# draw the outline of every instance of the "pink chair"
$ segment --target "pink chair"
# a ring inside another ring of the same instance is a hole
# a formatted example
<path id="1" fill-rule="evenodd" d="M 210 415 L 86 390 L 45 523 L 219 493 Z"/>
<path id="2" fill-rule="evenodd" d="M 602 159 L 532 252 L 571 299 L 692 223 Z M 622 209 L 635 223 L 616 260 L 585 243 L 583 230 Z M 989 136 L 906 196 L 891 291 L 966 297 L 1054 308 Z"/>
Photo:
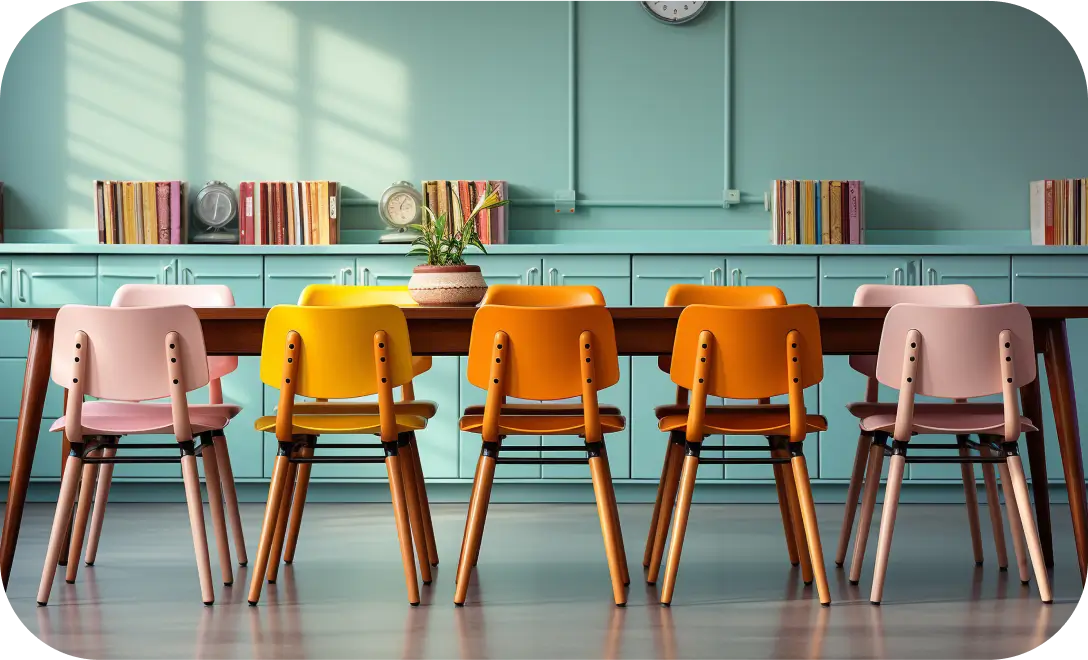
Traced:
<path id="1" fill-rule="evenodd" d="M 876 366 L 876 380 L 900 391 L 894 411 L 876 411 L 861 420 L 861 429 L 874 435 L 881 449 L 890 436 L 893 442 L 870 602 L 880 604 L 901 487 L 911 436 L 925 434 L 979 435 L 980 443 L 945 447 L 959 451 L 959 457 L 918 457 L 914 462 L 998 463 L 1022 583 L 1030 580 L 1023 545 L 1024 537 L 1043 603 L 1051 603 L 1051 593 L 1039 538 L 1033 518 L 1017 443 L 1022 432 L 1036 430 L 1031 421 L 1019 414 L 1018 389 L 1036 379 L 1036 363 L 1031 320 L 1026 308 L 1018 304 L 945 306 L 906 304 L 894 305 L 885 319 Z M 1002 404 L 970 403 L 965 400 L 1001 393 Z M 949 403 L 914 404 L 917 395 L 955 400 Z M 881 450 L 869 467 L 872 477 L 879 475 L 885 453 Z M 966 449 L 979 449 L 981 456 L 970 456 Z M 925 445 L 928 450 L 942 447 Z"/>
<path id="2" fill-rule="evenodd" d="M 212 433 L 223 429 L 238 409 L 220 405 L 188 405 L 186 393 L 209 383 L 208 362 L 200 322 L 193 309 L 185 306 L 118 308 L 71 305 L 61 308 L 56 316 L 51 378 L 69 390 L 65 414 L 50 429 L 66 433 L 71 446 L 64 473 L 37 600 L 41 607 L 47 602 L 79 483 L 89 493 L 96 485 L 98 466 L 127 461 L 162 460 L 158 457 L 118 458 L 120 435 L 170 433 L 177 439 L 203 602 L 211 606 L 214 596 L 195 455 L 202 455 L 210 498 L 214 502 L 221 497 Z M 81 497 L 76 515 L 68 557 L 78 558 L 92 498 Z M 225 582 L 231 582 L 229 553 L 224 560 L 225 537 L 220 540 L 220 560 Z M 78 561 L 71 560 L 67 567 L 72 582 Z M 216 532 L 226 534 L 221 509 Z M 170 404 L 139 403 L 169 397 Z M 139 447 L 143 448 L 170 448 L 172 444 Z M 84 402 L 85 395 L 105 400 Z M 194 434 L 200 438 L 200 447 L 194 445 Z"/>
<path id="3" fill-rule="evenodd" d="M 855 294 L 853 306 L 890 307 L 899 303 L 913 303 L 933 305 L 976 305 L 980 302 L 971 286 L 961 284 L 922 286 L 906 286 L 870 284 L 859 287 Z M 843 520 L 835 561 L 837 566 L 843 566 L 865 475 L 874 473 L 867 471 L 867 456 L 871 464 L 876 453 L 883 455 L 884 446 L 873 445 L 873 434 L 862 430 L 859 436 L 847 494 Z M 878 386 L 875 355 L 857 355 L 849 357 L 849 364 L 853 370 L 867 377 L 865 401 L 848 404 L 846 409 L 859 419 L 878 412 L 895 412 L 895 403 L 878 403 Z M 861 560 L 867 542 L 879 480 L 878 476 L 865 492 L 849 579 L 855 585 L 860 580 Z M 976 562 L 981 562 L 982 552 L 973 472 L 968 467 L 963 474 L 973 545 L 976 552 Z M 995 541 L 998 545 L 999 565 L 1006 566 L 1003 531 L 1000 527 L 1000 504 L 996 499 L 996 486 L 991 505 L 991 519 L 996 512 Z M 984 475 L 992 478 L 993 466 L 984 465 Z"/>
<path id="4" fill-rule="evenodd" d="M 134 307 L 172 305 L 186 305 L 192 307 L 235 307 L 235 301 L 230 288 L 224 285 L 185 285 L 125 284 L 116 291 L 111 303 L 111 307 Z M 212 432 L 219 472 L 219 479 L 239 566 L 247 566 L 248 560 L 233 473 L 226 440 L 223 429 Z M 112 476 L 112 466 L 106 465 L 101 471 L 95 502 L 85 559 L 88 566 L 94 563 L 100 536 L 102 522 Z M 238 406 L 224 404 L 221 379 L 238 368 L 238 356 L 209 356 L 208 361 L 209 379 L 209 405 L 224 406 L 234 416 L 241 412 Z M 214 518 L 223 514 L 222 503 L 216 502 L 212 508 Z M 229 564 L 229 546 L 224 542 L 221 552 L 226 552 Z"/>

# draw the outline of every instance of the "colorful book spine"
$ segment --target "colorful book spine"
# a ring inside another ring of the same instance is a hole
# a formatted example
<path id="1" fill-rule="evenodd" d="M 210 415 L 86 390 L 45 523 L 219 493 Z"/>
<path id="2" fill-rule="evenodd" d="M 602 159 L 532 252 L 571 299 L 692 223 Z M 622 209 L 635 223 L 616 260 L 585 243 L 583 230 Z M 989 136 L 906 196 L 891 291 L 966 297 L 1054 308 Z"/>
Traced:
<path id="1" fill-rule="evenodd" d="M 170 244 L 180 244 L 182 241 L 182 219 L 183 215 L 182 208 L 187 205 L 183 191 L 182 182 L 178 181 L 170 181 Z"/>
<path id="2" fill-rule="evenodd" d="M 170 184 L 166 182 L 155 182 L 156 223 L 157 229 L 156 239 L 158 244 L 170 244 L 171 240 L 170 231 Z"/>
<path id="3" fill-rule="evenodd" d="M 848 243 L 855 245 L 860 243 L 860 204 L 861 182 L 856 180 L 847 181 L 848 189 Z"/>

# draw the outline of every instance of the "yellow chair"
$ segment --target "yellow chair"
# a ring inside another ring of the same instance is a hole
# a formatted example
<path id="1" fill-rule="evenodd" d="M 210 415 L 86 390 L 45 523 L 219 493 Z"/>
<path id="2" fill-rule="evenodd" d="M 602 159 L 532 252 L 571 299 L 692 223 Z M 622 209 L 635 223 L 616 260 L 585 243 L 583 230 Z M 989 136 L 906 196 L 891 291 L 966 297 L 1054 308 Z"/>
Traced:
<path id="1" fill-rule="evenodd" d="M 417 306 L 409 295 L 407 286 L 372 286 L 310 285 L 303 290 L 298 301 L 299 306 L 354 307 L 381 305 L 395 305 L 400 307 Z M 422 534 L 427 547 L 427 558 L 430 566 L 437 566 L 439 562 L 425 482 L 414 432 L 406 440 L 411 446 L 411 461 L 404 464 L 414 469 L 420 505 L 424 522 L 423 529 L 413 529 L 413 534 Z M 284 563 L 289 564 L 294 561 L 311 471 L 311 464 L 305 463 L 298 466 L 283 556 Z M 400 386 L 401 398 L 395 405 L 396 412 L 431 419 L 438 413 L 436 402 L 416 399 L 412 381 Z M 296 403 L 295 413 L 321 412 L 331 410 L 347 414 L 378 414 L 378 404 L 353 402 L 330 403 L 320 401 L 315 404 Z M 432 368 L 431 356 L 412 356 L 413 378 Z M 275 581 L 278 570 L 278 557 L 269 566 L 267 578 Z M 430 577 L 424 576 L 426 582 L 430 582 Z"/>
<path id="2" fill-rule="evenodd" d="M 297 466 L 325 462 L 386 463 L 409 601 L 414 606 L 420 600 L 410 528 L 423 528 L 415 471 L 404 467 L 414 461 L 409 435 L 426 427 L 427 418 L 399 410 L 393 400 L 393 389 L 411 382 L 413 374 L 407 323 L 400 308 L 390 305 L 363 307 L 310 307 L 282 305 L 271 308 L 265 322 L 260 371 L 262 382 L 281 391 L 276 416 L 264 416 L 254 423 L 258 431 L 274 432 L 279 445 L 272 476 L 248 600 L 254 606 L 259 599 L 270 557 L 281 555 Z M 295 404 L 295 395 L 324 399 L 347 399 L 378 394 L 376 411 L 365 411 L 356 404 Z M 375 444 L 317 445 L 317 435 L 342 433 L 378 435 L 382 442 Z M 321 457 L 314 454 L 323 448 L 382 449 L 385 456 Z M 425 583 L 431 579 L 426 546 L 417 535 L 415 545 Z"/>

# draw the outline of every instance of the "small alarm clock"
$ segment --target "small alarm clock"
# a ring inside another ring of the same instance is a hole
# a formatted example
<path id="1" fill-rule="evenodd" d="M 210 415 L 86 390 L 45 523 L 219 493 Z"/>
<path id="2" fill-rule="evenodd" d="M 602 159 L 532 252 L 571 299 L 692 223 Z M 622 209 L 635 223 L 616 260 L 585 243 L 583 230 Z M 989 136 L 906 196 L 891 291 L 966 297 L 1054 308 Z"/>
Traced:
<path id="1" fill-rule="evenodd" d="M 409 229 L 410 225 L 422 223 L 423 196 L 408 181 L 399 181 L 388 188 L 382 193 L 378 205 L 379 218 L 395 231 L 384 235 L 379 238 L 379 243 L 411 243 L 419 236 L 418 232 Z"/>
<path id="2" fill-rule="evenodd" d="M 235 193 L 226 183 L 219 181 L 210 181 L 205 184 L 195 196 L 192 202 L 189 237 L 191 243 L 207 243 L 230 244 L 238 243 L 237 203 Z"/>

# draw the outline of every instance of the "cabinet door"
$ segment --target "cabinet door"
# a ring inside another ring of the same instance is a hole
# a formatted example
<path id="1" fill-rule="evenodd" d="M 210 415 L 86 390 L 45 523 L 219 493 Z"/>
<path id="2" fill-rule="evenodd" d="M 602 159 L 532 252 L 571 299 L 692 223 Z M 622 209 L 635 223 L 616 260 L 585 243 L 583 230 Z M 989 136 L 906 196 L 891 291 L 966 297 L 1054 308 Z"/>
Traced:
<path id="1" fill-rule="evenodd" d="M 631 301 L 631 262 L 629 256 L 610 255 L 574 256 L 544 256 L 543 266 L 544 282 L 551 285 L 593 285 L 601 290 L 609 306 L 629 306 Z M 624 431 L 606 436 L 606 444 L 610 468 L 613 478 L 625 479 L 630 477 L 630 425 Z M 599 403 L 618 406 L 623 414 L 630 418 L 630 357 L 620 356 L 620 378 L 616 385 L 601 392 L 599 396 Z M 590 478 L 590 473 L 587 465 L 544 465 L 541 474 L 546 478 Z M 576 436 L 554 436 L 543 438 L 543 445 L 574 446 L 583 445 L 583 440 Z M 585 457 L 585 452 L 549 452 L 548 457 Z M 580 398 L 574 398 L 567 403 L 580 403 Z"/>
<path id="2" fill-rule="evenodd" d="M 921 261 L 921 281 L 923 285 L 958 284 L 968 284 L 973 288 L 982 304 L 1006 303 L 1011 301 L 1011 259 L 1006 256 L 924 256 Z M 912 480 L 937 480 L 960 481 L 962 477 L 959 464 L 927 464 L 919 463 L 911 465 L 909 475 Z M 924 441 L 955 445 L 955 435 L 925 436 Z M 911 450 L 913 455 L 951 455 L 948 451 Z M 1002 398 L 998 395 L 977 400 L 999 402 Z M 976 480 L 982 480 L 981 466 L 975 465 Z M 917 397 L 918 402 L 942 401 L 929 397 Z"/>
<path id="3" fill-rule="evenodd" d="M 1015 256 L 1012 261 L 1012 300 L 1026 305 L 1075 306 L 1088 305 L 1088 256 Z M 1088 402 L 1088 320 L 1068 320 L 1067 327 L 1071 364 L 1078 404 L 1077 411 L 1081 434 L 1081 451 L 1088 451 Z M 1064 477 L 1061 458 L 1055 434 L 1055 426 L 1047 376 L 1041 353 L 1038 357 L 1038 374 L 1040 379 L 1043 415 L 1042 420 L 1046 451 L 1048 480 L 1061 481 Z"/>
<path id="4" fill-rule="evenodd" d="M 238 479 L 260 479 L 263 475 L 262 434 L 254 429 L 254 421 L 262 415 L 263 389 L 259 375 L 260 358 L 256 356 L 240 357 L 238 369 L 221 380 L 224 402 L 241 406 L 242 410 L 225 431 L 228 440 L 233 474 Z M 208 256 L 181 257 L 177 264 L 178 280 L 181 285 L 219 284 L 230 287 L 238 307 L 263 307 L 263 258 L 259 256 L 234 256 L 227 258 Z M 190 401 L 203 402 L 209 401 L 207 387 L 190 394 Z M 203 470 L 203 463 L 198 460 L 198 466 Z"/>
<path id="5" fill-rule="evenodd" d="M 480 265 L 487 284 L 508 284 L 537 285 L 542 283 L 541 273 L 542 263 L 541 257 L 522 255 L 489 255 L 474 254 L 465 257 L 468 263 Z M 459 432 L 460 442 L 460 464 L 459 477 L 473 479 L 481 448 L 481 436 L 475 433 Z M 459 363 L 460 385 L 459 389 L 460 409 L 473 405 L 484 405 L 487 391 L 476 387 L 467 381 L 467 358 L 461 356 Z M 541 465 L 513 465 L 507 464 L 497 466 L 496 478 L 528 479 L 541 477 Z M 541 446 L 541 436 L 516 436 L 503 441 L 504 446 Z M 539 452 L 519 452 L 510 455 L 521 457 L 539 457 Z M 520 401 L 511 397 L 510 402 Z"/>
<path id="6" fill-rule="evenodd" d="M 829 430 L 821 434 L 819 472 L 821 479 L 849 479 L 859 434 L 857 419 L 846 411 L 846 403 L 864 400 L 867 379 L 850 368 L 847 356 L 824 356 L 824 379 L 820 387 L 820 413 L 828 419 Z M 829 256 L 820 258 L 820 289 L 819 302 L 821 306 L 852 306 L 856 288 L 865 283 L 888 284 L 906 284 L 913 280 L 912 273 L 916 272 L 918 260 L 909 257 L 859 256 Z M 895 401 L 895 391 L 881 385 L 879 397 L 880 401 Z"/>
<path id="7" fill-rule="evenodd" d="M 28 349 L 29 334 L 27 321 L 0 321 L 0 358 L 13 357 L 25 357 Z M 8 308 L 12 306 L 13 283 L 13 272 L 11 259 L 0 259 L 0 308 Z"/>
<path id="8" fill-rule="evenodd" d="M 726 283 L 735 286 L 775 286 L 784 292 L 788 303 L 816 305 L 818 301 L 818 265 L 816 257 L 796 256 L 731 256 L 726 259 Z M 725 465 L 724 478 L 728 480 L 745 479 L 773 479 L 773 467 L 769 465 Z M 806 438 L 804 449 L 812 478 L 819 477 L 819 433 L 813 433 Z M 758 445 L 767 444 L 762 436 L 733 436 L 725 435 L 725 445 Z M 819 385 L 807 388 L 804 392 L 806 408 L 813 412 L 819 411 Z M 772 398 L 773 403 L 788 404 L 788 395 Z M 736 456 L 761 456 L 757 454 L 736 454 Z M 747 402 L 726 400 L 726 403 L 753 403 Z"/>
<path id="9" fill-rule="evenodd" d="M 631 356 L 631 409 L 628 417 L 631 429 L 631 477 L 638 479 L 659 479 L 668 435 L 659 431 L 654 410 L 656 406 L 674 403 L 676 399 L 676 388 L 667 374 L 659 370 L 657 357 Z M 695 284 L 710 285 L 723 283 L 724 258 L 708 256 L 635 256 L 632 260 L 632 305 L 650 307 L 663 305 L 667 291 L 673 284 Z M 724 473 L 722 465 L 701 465 L 698 472 L 699 479 L 721 479 Z M 722 436 L 711 436 L 704 441 L 706 446 L 722 446 Z M 721 398 L 710 397 L 709 404 L 721 404 Z"/>
<path id="10" fill-rule="evenodd" d="M 11 258 L 9 276 L 5 276 L 0 284 L 5 299 L 13 307 L 54 307 L 66 304 L 96 304 L 96 258 L 92 256 L 20 256 Z M 29 331 L 25 322 L 15 321 L 5 325 L 3 338 L 8 345 L 0 359 L 0 382 L 17 384 L 0 403 L 0 418 L 6 422 L 3 426 L 10 426 L 10 434 L 4 433 L 5 443 L 13 446 L 21 395 L 21 385 L 24 381 Z M 48 385 L 38 446 L 31 474 L 32 478 L 55 479 L 59 477 L 61 460 L 60 450 L 61 434 L 47 431 L 53 420 L 63 414 L 63 388 L 50 381 Z"/>
<path id="11" fill-rule="evenodd" d="M 416 435 L 420 448 L 420 458 L 425 476 L 429 478 L 457 478 L 459 474 L 459 448 L 460 442 L 458 424 L 461 412 L 459 408 L 459 390 L 461 379 L 459 373 L 459 358 L 454 356 L 432 357 L 432 368 L 413 380 L 416 398 L 437 402 L 438 408 L 436 416 L 428 422 L 427 428 Z M 398 255 L 374 255 L 358 258 L 355 269 L 357 285 L 386 286 L 407 285 L 418 260 Z"/>
<path id="12" fill-rule="evenodd" d="M 303 289 L 309 284 L 350 284 L 355 282 L 354 266 L 356 260 L 350 256 L 308 255 L 306 256 L 269 256 L 264 259 L 264 287 L 263 304 L 269 307 L 280 304 L 296 304 Z"/>

